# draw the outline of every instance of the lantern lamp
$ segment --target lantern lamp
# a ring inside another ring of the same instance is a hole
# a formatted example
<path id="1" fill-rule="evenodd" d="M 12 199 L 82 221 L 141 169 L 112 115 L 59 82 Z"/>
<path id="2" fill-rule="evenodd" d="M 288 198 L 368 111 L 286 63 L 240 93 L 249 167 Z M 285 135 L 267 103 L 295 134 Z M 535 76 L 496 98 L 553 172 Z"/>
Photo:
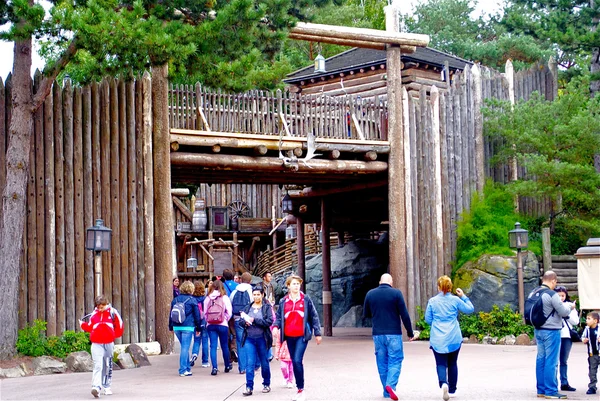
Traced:
<path id="1" fill-rule="evenodd" d="M 325 58 L 319 53 L 315 59 L 314 62 L 314 72 L 317 73 L 322 73 L 326 72 L 325 63 Z"/>
<path id="2" fill-rule="evenodd" d="M 282 211 L 285 213 L 290 214 L 293 212 L 293 208 L 292 199 L 289 195 L 290 194 L 286 193 L 281 202 Z"/>

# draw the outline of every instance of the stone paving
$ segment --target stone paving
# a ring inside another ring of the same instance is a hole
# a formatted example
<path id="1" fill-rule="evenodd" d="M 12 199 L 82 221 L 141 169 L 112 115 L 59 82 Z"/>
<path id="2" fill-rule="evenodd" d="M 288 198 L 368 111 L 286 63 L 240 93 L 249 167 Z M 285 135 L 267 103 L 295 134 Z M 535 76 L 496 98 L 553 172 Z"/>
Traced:
<path id="1" fill-rule="evenodd" d="M 218 400 L 281 401 L 291 400 L 295 390 L 283 388 L 283 381 L 278 361 L 273 360 L 271 367 L 272 377 L 272 392 L 263 395 L 260 374 L 256 375 L 254 396 L 244 398 L 241 393 L 245 386 L 244 376 L 238 374 L 235 365 L 233 372 L 225 374 L 221 363 L 219 375 L 210 377 L 210 369 L 195 366 L 191 377 L 179 377 L 177 373 L 179 354 L 149 357 L 153 366 L 114 372 L 113 387 L 114 395 L 101 397 L 112 401 L 137 399 L 142 400 Z M 376 368 L 370 329 L 334 329 L 334 337 L 325 338 L 319 347 L 312 341 L 305 356 L 306 383 L 305 388 L 308 401 L 324 400 L 383 400 L 382 390 Z M 537 400 L 535 385 L 535 346 L 515 346 L 464 344 L 459 357 L 459 380 L 456 400 Z M 91 373 L 68 373 L 44 376 L 33 376 L 15 379 L 0 380 L 0 400 L 91 400 L 90 387 Z M 441 392 L 437 386 L 434 359 L 427 341 L 405 342 L 405 357 L 397 391 L 401 400 L 441 400 Z M 569 377 L 571 385 L 577 388 L 576 392 L 568 394 L 569 399 L 599 401 L 600 396 L 585 395 L 588 379 L 585 345 L 578 343 L 573 346 L 569 362 Z"/>

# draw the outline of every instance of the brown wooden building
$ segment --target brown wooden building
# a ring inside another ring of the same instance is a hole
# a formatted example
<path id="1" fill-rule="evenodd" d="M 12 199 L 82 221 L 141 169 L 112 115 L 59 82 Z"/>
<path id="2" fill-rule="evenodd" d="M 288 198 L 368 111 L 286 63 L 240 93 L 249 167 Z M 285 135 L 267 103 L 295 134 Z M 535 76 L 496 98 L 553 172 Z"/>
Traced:
<path id="1" fill-rule="evenodd" d="M 386 51 L 362 48 L 353 48 L 325 60 L 325 72 L 315 71 L 314 65 L 307 67 L 290 74 L 284 81 L 290 85 L 290 91 L 295 93 L 310 94 L 322 94 L 335 97 L 348 95 L 359 96 L 364 99 L 377 97 L 385 98 L 387 94 L 387 68 Z M 403 53 L 401 57 L 402 73 L 402 84 L 412 96 L 417 96 L 422 86 L 429 92 L 433 84 L 441 90 L 448 89 L 448 82 L 455 74 L 463 71 L 467 65 L 472 66 L 472 62 L 460 58 L 431 48 L 417 47 L 414 53 L 407 54 Z"/>

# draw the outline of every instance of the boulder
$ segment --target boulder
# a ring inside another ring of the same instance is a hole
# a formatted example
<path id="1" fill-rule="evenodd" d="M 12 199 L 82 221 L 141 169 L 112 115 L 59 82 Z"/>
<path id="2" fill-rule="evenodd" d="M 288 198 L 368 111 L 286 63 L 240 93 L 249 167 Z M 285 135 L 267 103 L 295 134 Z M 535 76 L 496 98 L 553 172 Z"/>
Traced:
<path id="1" fill-rule="evenodd" d="M 125 350 L 131 357 L 133 361 L 137 367 L 151 366 L 147 356 L 143 349 L 137 344 L 130 344 Z"/>
<path id="2" fill-rule="evenodd" d="M 487 335 L 485 336 L 484 336 L 482 340 L 482 344 L 484 344 L 488 345 L 493 344 L 493 338 L 491 336 Z"/>
<path id="3" fill-rule="evenodd" d="M 515 345 L 531 345 L 531 341 L 528 335 L 526 334 L 519 334 L 521 335 L 517 336 L 515 343 Z"/>
<path id="4" fill-rule="evenodd" d="M 0 378 L 15 378 L 22 377 L 26 376 L 26 373 L 21 366 L 17 367 L 4 369 L 0 369 Z"/>
<path id="5" fill-rule="evenodd" d="M 81 351 L 75 352 L 69 354 L 65 360 L 67 367 L 70 371 L 77 372 L 89 372 L 93 371 L 94 364 L 91 355 L 86 351 Z"/>
<path id="6" fill-rule="evenodd" d="M 469 337 L 469 341 L 467 341 L 471 344 L 478 344 L 479 342 L 478 337 L 474 334 L 473 334 Z"/>
<path id="7" fill-rule="evenodd" d="M 355 305 L 338 320 L 335 327 L 364 327 L 362 315 L 363 311 L 363 305 Z"/>
<path id="8" fill-rule="evenodd" d="M 492 310 L 493 305 L 497 305 L 502 309 L 506 305 L 510 305 L 514 310 L 518 310 L 518 301 L 516 257 L 489 255 L 484 255 L 478 261 L 466 263 L 456 271 L 454 278 L 454 288 L 462 288 L 469 297 L 475 308 L 475 312 L 488 312 Z M 523 271 L 525 296 L 539 285 L 540 273 L 538 261 L 533 252 L 524 252 L 523 256 L 524 266 Z"/>
<path id="9" fill-rule="evenodd" d="M 35 357 L 32 362 L 34 371 L 34 375 L 43 375 L 55 373 L 64 373 L 67 369 L 67 365 L 63 362 L 48 356 Z"/>
<path id="10" fill-rule="evenodd" d="M 507 335 L 498 340 L 498 344 L 503 345 L 514 345 L 516 341 L 516 337 L 513 335 Z"/>
<path id="11" fill-rule="evenodd" d="M 117 365 L 122 369 L 129 369 L 136 368 L 136 365 L 131 356 L 129 353 L 124 352 L 117 355 Z"/>

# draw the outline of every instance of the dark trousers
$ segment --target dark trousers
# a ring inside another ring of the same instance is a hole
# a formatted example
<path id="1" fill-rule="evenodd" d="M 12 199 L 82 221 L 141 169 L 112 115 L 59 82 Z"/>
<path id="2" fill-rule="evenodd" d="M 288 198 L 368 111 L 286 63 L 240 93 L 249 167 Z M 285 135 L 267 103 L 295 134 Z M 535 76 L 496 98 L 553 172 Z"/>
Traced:
<path id="1" fill-rule="evenodd" d="M 284 339 L 287 343 L 288 349 L 292 362 L 295 380 L 296 380 L 296 386 L 298 390 L 304 390 L 304 380 L 303 357 L 306 350 L 308 344 L 302 336 L 298 337 L 287 337 L 287 335 Z"/>
<path id="2" fill-rule="evenodd" d="M 436 362 L 436 366 L 439 384 L 440 388 L 445 382 L 449 387 L 449 391 L 451 394 L 455 392 L 457 388 L 458 371 L 457 360 L 460 349 L 450 353 L 437 353 L 434 349 L 433 351 Z"/>
<path id="3" fill-rule="evenodd" d="M 560 382 L 561 386 L 565 386 L 569 385 L 567 375 L 568 363 L 567 363 L 572 346 L 572 342 L 570 338 L 561 338 L 561 342 L 559 358 L 559 362 Z"/>
<path id="4" fill-rule="evenodd" d="M 237 342 L 236 337 L 235 322 L 234 317 L 231 317 L 228 322 L 229 333 L 228 340 L 228 347 L 230 351 L 230 355 L 233 362 L 237 362 L 237 359 L 232 351 L 237 351 Z"/>
<path id="5" fill-rule="evenodd" d="M 600 363 L 600 356 L 598 355 L 588 356 L 589 373 L 589 377 L 590 381 L 588 388 L 598 389 L 597 388 L 597 377 L 598 367 Z"/>

